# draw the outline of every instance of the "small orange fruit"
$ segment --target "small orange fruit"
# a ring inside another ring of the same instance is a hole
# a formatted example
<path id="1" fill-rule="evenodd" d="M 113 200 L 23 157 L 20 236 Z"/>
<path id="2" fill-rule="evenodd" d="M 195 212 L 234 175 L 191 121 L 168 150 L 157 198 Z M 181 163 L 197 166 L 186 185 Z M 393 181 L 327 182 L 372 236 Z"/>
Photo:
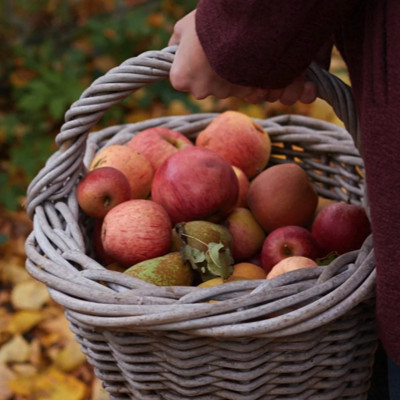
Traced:
<path id="1" fill-rule="evenodd" d="M 264 269 L 258 265 L 247 262 L 240 262 L 242 263 L 238 263 L 233 266 L 233 272 L 231 276 L 241 277 L 245 279 L 265 279 L 266 277 L 266 273 Z"/>
<path id="2" fill-rule="evenodd" d="M 210 287 L 226 283 L 230 282 L 237 281 L 245 280 L 246 278 L 236 276 L 232 276 L 232 274 L 229 278 L 225 279 L 224 279 L 220 277 L 213 278 L 209 280 L 203 282 L 198 285 L 198 287 Z"/>

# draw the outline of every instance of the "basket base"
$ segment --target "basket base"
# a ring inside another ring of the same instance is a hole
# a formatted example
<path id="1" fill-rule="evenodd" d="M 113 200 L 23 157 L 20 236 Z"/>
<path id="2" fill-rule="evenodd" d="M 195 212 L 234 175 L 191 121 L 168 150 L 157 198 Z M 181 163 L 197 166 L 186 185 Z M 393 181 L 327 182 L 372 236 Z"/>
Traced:
<path id="1" fill-rule="evenodd" d="M 182 332 L 110 332 L 83 325 L 71 320 L 71 327 L 89 362 L 94 366 L 97 377 L 101 379 L 112 400 L 219 400 L 223 399 L 240 400 L 335 400 L 340 399 L 365 400 L 369 389 L 374 356 L 377 345 L 374 316 L 374 302 L 360 304 L 347 314 L 329 324 L 300 335 L 276 338 L 264 337 L 223 339 L 193 336 Z"/>

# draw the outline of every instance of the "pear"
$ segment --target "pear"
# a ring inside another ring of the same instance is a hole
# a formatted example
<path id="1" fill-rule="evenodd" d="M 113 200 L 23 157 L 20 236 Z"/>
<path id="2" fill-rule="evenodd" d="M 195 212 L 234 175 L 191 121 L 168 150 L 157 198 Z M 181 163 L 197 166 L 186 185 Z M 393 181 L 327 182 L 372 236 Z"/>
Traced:
<path id="1" fill-rule="evenodd" d="M 194 270 L 199 272 L 203 281 L 214 277 L 219 277 L 226 278 L 231 275 L 234 261 L 231 252 L 233 241 L 231 233 L 225 226 L 208 221 L 198 221 L 180 222 L 174 227 L 173 232 L 172 247 L 173 251 L 179 251 L 183 260 L 188 262 Z"/>
<path id="2" fill-rule="evenodd" d="M 174 227 L 172 237 L 173 237 L 172 246 L 172 251 L 179 251 L 184 244 L 187 244 L 201 251 L 207 251 L 207 245 L 212 242 L 217 243 L 221 243 L 226 247 L 231 249 L 233 242 L 233 238 L 229 230 L 225 226 L 208 221 L 196 220 L 195 221 L 183 222 L 179 223 Z"/>
<path id="3" fill-rule="evenodd" d="M 159 286 L 191 286 L 193 279 L 193 271 L 190 265 L 183 260 L 179 252 L 172 252 L 162 256 L 142 261 L 128 268 L 125 273 L 129 275 Z"/>

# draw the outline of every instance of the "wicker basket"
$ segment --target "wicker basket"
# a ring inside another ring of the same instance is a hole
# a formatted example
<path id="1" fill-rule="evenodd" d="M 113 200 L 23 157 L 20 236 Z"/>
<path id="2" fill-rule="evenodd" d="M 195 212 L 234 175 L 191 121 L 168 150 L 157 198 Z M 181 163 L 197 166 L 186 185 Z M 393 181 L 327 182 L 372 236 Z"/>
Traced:
<path id="1" fill-rule="evenodd" d="M 90 134 L 90 130 L 108 109 L 136 90 L 153 82 L 167 79 L 176 48 L 169 47 L 160 51 L 150 51 L 128 60 L 94 82 L 66 114 L 66 121 L 56 139 L 59 149 L 48 161 L 29 187 L 27 209 L 35 228 L 26 241 L 27 269 L 34 278 L 46 284 L 53 299 L 64 307 L 70 326 L 88 359 L 113 400 L 188 400 L 333 399 L 366 399 L 376 344 L 374 316 L 374 294 L 375 268 L 371 236 L 366 240 L 360 250 L 344 254 L 327 266 L 294 271 L 270 280 L 240 281 L 209 288 L 187 287 L 158 287 L 123 274 L 107 270 L 91 257 L 90 223 L 80 212 L 76 199 L 76 186 L 87 165 L 99 149 L 110 144 L 125 143 L 137 132 L 149 127 L 162 125 L 177 130 L 193 139 L 217 114 L 201 114 L 160 118 L 134 124 L 115 126 Z M 288 115 L 258 121 L 269 133 L 274 145 L 270 164 L 294 162 L 303 167 L 321 196 L 365 205 L 362 159 L 352 140 L 359 146 L 358 127 L 349 87 L 332 75 L 312 65 L 307 74 L 317 85 L 320 97 L 328 102 L 345 124 L 353 139 L 346 130 L 332 124 L 307 117 Z"/>

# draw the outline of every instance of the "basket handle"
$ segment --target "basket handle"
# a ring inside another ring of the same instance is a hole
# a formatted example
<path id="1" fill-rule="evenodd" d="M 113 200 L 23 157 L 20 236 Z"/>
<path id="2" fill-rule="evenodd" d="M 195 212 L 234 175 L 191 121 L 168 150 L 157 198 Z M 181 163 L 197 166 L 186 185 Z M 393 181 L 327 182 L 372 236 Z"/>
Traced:
<path id="1" fill-rule="evenodd" d="M 28 187 L 26 206 L 28 215 L 32 218 L 36 206 L 46 199 L 52 201 L 60 199 L 67 195 L 74 185 L 77 177 L 81 172 L 87 137 L 91 129 L 102 117 L 106 111 L 139 89 L 155 82 L 167 79 L 173 61 L 177 46 L 170 46 L 160 50 L 148 51 L 127 60 L 93 82 L 71 106 L 65 114 L 65 121 L 55 139 L 59 150 L 50 157 L 44 167 L 32 181 Z M 340 79 L 312 63 L 307 72 L 307 78 L 316 84 L 318 97 L 328 102 L 332 107 L 337 116 L 341 119 L 359 150 L 361 146 L 358 121 L 350 88 Z"/>

